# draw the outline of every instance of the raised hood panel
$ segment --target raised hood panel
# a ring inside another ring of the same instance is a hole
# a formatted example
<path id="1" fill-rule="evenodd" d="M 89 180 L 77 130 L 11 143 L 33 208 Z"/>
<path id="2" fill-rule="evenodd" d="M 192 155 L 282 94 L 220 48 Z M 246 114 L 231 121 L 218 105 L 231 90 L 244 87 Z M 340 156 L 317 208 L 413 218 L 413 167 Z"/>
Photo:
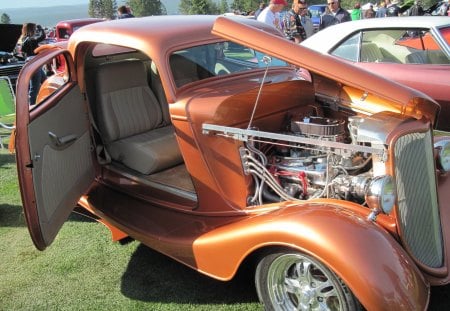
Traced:
<path id="1" fill-rule="evenodd" d="M 0 46 L 0 52 L 7 52 L 9 53 L 13 51 L 21 34 L 22 25 L 12 24 L 0 24 L 0 31 L 1 35 Z"/>
<path id="2" fill-rule="evenodd" d="M 388 80 L 382 77 L 326 55 L 324 55 L 294 43 L 280 36 L 268 33 L 239 21 L 238 19 L 232 19 L 225 17 L 218 17 L 213 27 L 212 33 L 223 38 L 245 45 L 308 70 L 314 75 L 318 75 L 336 81 L 344 86 L 348 86 L 360 90 L 364 93 L 372 94 L 384 100 L 390 101 L 396 106 L 396 110 L 404 114 L 413 116 L 418 118 L 423 114 L 434 123 L 441 106 L 428 96 L 420 92 Z"/>

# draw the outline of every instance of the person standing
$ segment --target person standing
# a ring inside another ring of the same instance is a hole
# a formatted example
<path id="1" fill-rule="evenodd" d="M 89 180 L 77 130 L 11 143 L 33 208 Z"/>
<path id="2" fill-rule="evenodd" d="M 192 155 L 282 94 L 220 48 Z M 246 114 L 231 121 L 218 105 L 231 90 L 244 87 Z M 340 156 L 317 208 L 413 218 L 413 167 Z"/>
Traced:
<path id="1" fill-rule="evenodd" d="M 327 7 L 325 12 L 321 17 L 320 25 L 319 26 L 319 30 L 320 30 L 332 25 L 349 21 L 351 21 L 351 17 L 347 10 L 343 9 L 340 4 L 340 0 L 328 0 L 327 3 Z"/>
<path id="2" fill-rule="evenodd" d="M 283 29 L 285 34 L 287 38 L 292 39 L 295 43 L 299 43 L 307 38 L 307 35 L 304 27 L 301 21 L 300 11 L 305 9 L 304 7 L 300 8 L 299 0 L 294 0 L 291 9 L 285 14 L 283 22 Z M 303 2 L 303 7 L 306 4 Z"/>
<path id="3" fill-rule="evenodd" d="M 354 7 L 351 13 L 351 19 L 354 20 L 358 20 L 362 19 L 362 14 L 361 7 L 359 2 L 358 2 L 356 3 L 355 3 Z"/>
<path id="4" fill-rule="evenodd" d="M 36 55 L 35 50 L 40 45 L 38 44 L 46 39 L 46 35 L 44 31 L 41 26 L 34 23 L 24 23 L 22 27 L 22 32 L 17 44 L 20 48 L 22 54 L 27 61 L 31 59 Z M 43 69 L 39 69 L 33 76 L 30 80 L 29 93 L 29 105 L 35 105 L 37 96 L 42 83 L 46 78 L 46 76 Z"/>
<path id="5" fill-rule="evenodd" d="M 306 0 L 294 0 L 294 2 L 298 1 L 298 7 L 300 18 L 301 23 L 306 33 L 306 38 L 307 38 L 313 35 L 315 31 L 314 26 L 309 14 L 308 7 Z"/>
<path id="6" fill-rule="evenodd" d="M 257 20 L 273 26 L 281 31 L 282 30 L 282 26 L 280 18 L 280 13 L 288 3 L 284 0 L 271 0 L 268 6 L 258 15 Z"/>
<path id="7" fill-rule="evenodd" d="M 255 19 L 257 19 L 257 18 L 262 11 L 263 11 L 266 6 L 265 2 L 261 2 L 259 5 L 259 7 L 255 12 L 254 17 L 255 15 Z"/>
<path id="8" fill-rule="evenodd" d="M 373 6 L 374 5 L 370 4 L 369 9 L 367 9 L 364 13 L 364 17 L 365 19 L 374 18 L 376 13 L 373 8 Z"/>
<path id="9" fill-rule="evenodd" d="M 424 13 L 424 11 L 419 1 L 417 0 L 415 0 L 413 5 L 409 10 L 409 16 L 422 16 Z"/>
<path id="10" fill-rule="evenodd" d="M 131 18 L 136 17 L 131 13 L 131 9 L 128 7 L 124 5 L 121 5 L 117 10 L 118 15 L 117 18 L 120 19 Z"/>
<path id="11" fill-rule="evenodd" d="M 392 1 L 387 7 L 387 16 L 390 17 L 400 16 L 400 8 L 398 5 L 399 1 L 397 0 L 392 0 Z"/>
<path id="12" fill-rule="evenodd" d="M 386 4 L 383 0 L 382 2 L 380 2 L 378 9 L 375 16 L 377 18 L 383 18 L 387 16 L 387 13 Z"/>

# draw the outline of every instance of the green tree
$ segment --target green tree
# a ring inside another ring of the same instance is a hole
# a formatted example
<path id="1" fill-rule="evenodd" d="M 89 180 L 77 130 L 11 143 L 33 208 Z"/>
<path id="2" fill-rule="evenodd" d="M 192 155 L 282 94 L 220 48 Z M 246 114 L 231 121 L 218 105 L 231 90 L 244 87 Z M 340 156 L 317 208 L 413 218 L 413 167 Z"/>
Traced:
<path id="1" fill-rule="evenodd" d="M 116 0 L 89 0 L 88 13 L 90 17 L 103 18 L 112 19 L 116 18 L 117 4 Z"/>
<path id="2" fill-rule="evenodd" d="M 138 17 L 157 15 L 167 15 L 167 11 L 165 6 L 161 2 L 160 0 L 127 0 L 127 4 L 132 10 L 134 15 Z"/>
<path id="3" fill-rule="evenodd" d="M 10 24 L 11 22 L 11 20 L 8 14 L 4 13 L 1 15 L 0 22 L 0 23 L 5 24 Z"/>
<path id="4" fill-rule="evenodd" d="M 255 11 L 259 6 L 260 2 L 264 2 L 264 1 L 259 0 L 234 0 L 231 5 L 231 8 L 234 10 L 238 10 L 241 12 L 246 12 Z M 266 0 L 265 2 L 267 3 L 269 3 L 270 0 Z"/>
<path id="5" fill-rule="evenodd" d="M 179 5 L 179 11 L 183 14 L 187 14 L 191 15 L 196 14 L 217 14 L 219 13 L 219 9 L 216 3 L 211 0 L 181 0 L 181 1 Z"/>
<path id="6" fill-rule="evenodd" d="M 221 0 L 219 4 L 219 8 L 218 6 L 219 12 L 221 14 L 226 13 L 230 11 L 228 4 L 228 1 L 226 0 Z"/>

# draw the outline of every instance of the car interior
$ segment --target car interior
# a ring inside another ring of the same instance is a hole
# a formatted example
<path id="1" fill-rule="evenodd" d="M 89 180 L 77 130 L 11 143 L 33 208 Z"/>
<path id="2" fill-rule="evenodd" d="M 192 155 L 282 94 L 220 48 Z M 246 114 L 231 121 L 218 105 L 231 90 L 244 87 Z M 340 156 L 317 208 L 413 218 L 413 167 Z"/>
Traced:
<path id="1" fill-rule="evenodd" d="M 93 46 L 90 52 L 86 53 L 85 61 L 87 94 L 91 108 L 93 127 L 98 129 L 96 136 L 96 143 L 100 153 L 105 154 L 100 162 L 104 162 L 106 168 L 127 176 L 140 183 L 149 185 L 195 199 L 195 189 L 185 166 L 177 143 L 174 129 L 171 122 L 167 103 L 159 76 L 154 63 L 141 52 L 130 50 L 123 50 L 119 53 L 111 54 L 107 47 Z M 192 77 L 192 66 L 182 66 L 178 65 L 173 67 L 177 70 L 176 76 L 180 79 L 176 84 L 182 85 L 187 77 Z M 102 152 L 103 147 L 106 152 Z"/>
<path id="2" fill-rule="evenodd" d="M 427 31 L 399 29 L 401 30 L 381 30 L 359 32 L 335 48 L 331 53 L 336 56 L 355 62 L 388 63 L 413 64 L 449 64 L 450 60 L 445 55 L 439 48 L 435 42 L 432 49 L 427 46 L 422 42 L 418 47 L 409 45 L 410 40 L 416 40 L 420 43 L 424 37 L 428 37 L 428 40 L 433 40 Z"/>

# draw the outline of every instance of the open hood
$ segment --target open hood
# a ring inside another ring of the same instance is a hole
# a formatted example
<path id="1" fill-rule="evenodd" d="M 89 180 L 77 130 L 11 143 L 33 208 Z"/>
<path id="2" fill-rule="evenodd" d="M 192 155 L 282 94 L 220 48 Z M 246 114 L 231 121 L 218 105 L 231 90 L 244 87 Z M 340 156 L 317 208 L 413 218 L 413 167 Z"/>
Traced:
<path id="1" fill-rule="evenodd" d="M 218 17 L 215 22 L 212 31 L 213 34 L 223 38 L 249 47 L 305 69 L 309 70 L 314 76 L 318 75 L 337 82 L 343 86 L 348 86 L 359 90 L 365 94 L 372 94 L 382 99 L 390 101 L 396 111 L 400 111 L 404 114 L 416 117 L 418 116 L 425 115 L 433 122 L 440 109 L 440 105 L 428 96 L 420 92 L 386 79 L 380 76 L 329 56 L 317 52 L 292 42 L 280 36 L 268 33 L 239 21 L 238 19 L 232 19 L 225 17 Z"/>
<path id="2" fill-rule="evenodd" d="M 14 24 L 0 24 L 0 32 L 1 36 L 0 45 L 0 52 L 9 52 L 7 53 L 13 52 L 14 49 L 21 34 L 22 25 Z"/>

